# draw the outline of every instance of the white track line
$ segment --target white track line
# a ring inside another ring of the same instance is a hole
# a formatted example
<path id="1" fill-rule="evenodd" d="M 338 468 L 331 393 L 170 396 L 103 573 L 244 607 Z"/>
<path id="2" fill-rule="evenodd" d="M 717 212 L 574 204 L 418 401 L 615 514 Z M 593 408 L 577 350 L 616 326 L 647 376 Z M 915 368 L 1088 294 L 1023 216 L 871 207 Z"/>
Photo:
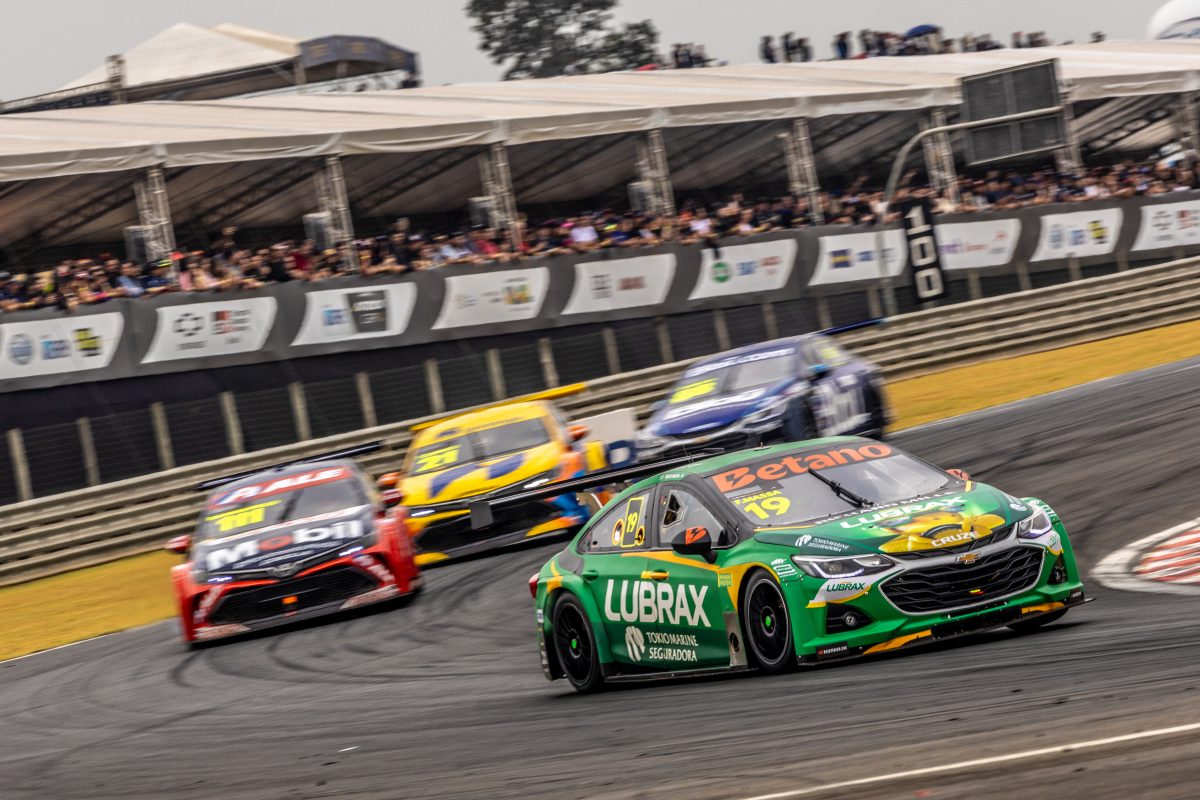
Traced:
<path id="1" fill-rule="evenodd" d="M 903 780 L 911 778 L 968 770 L 987 766 L 1068 753 L 1142 740 L 1200 731 L 1200 722 L 1182 725 L 1026 751 L 886 774 L 787 791 L 750 797 L 742 800 L 783 800 L 848 788 Z"/>
<path id="2" fill-rule="evenodd" d="M 113 635 L 118 632 L 113 632 L 95 636 L 61 645 L 37 651 L 20 656 L 0 660 L 0 664 L 6 664 L 42 655 L 100 639 Z"/>
<path id="3" fill-rule="evenodd" d="M 1184 594 L 1195 595 L 1200 594 L 1200 587 L 1152 581 L 1137 577 L 1132 572 L 1133 566 L 1144 552 L 1157 543 L 1165 541 L 1177 535 L 1200 527 L 1200 517 L 1167 530 L 1148 536 L 1126 545 L 1102 559 L 1091 572 L 1091 576 L 1107 587 L 1124 590 L 1173 594 Z"/>

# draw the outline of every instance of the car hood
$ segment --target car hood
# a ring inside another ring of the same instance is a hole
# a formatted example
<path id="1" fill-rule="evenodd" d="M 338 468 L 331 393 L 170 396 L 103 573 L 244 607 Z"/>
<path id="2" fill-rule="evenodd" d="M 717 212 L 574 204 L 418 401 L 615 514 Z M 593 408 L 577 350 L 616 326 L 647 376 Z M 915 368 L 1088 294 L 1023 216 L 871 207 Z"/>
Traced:
<path id="1" fill-rule="evenodd" d="M 761 407 L 763 403 L 778 395 L 779 387 L 760 387 L 738 392 L 704 396 L 687 402 L 671 404 L 661 409 L 652 416 L 648 426 L 653 434 L 670 436 L 697 435 L 731 425 Z"/>
<path id="2" fill-rule="evenodd" d="M 209 573 L 242 572 L 266 570 L 273 577 L 287 577 L 318 556 L 336 551 L 362 538 L 373 530 L 373 506 L 365 505 L 299 519 L 242 532 L 237 532 L 200 541 L 193 550 L 192 557 L 195 568 Z"/>
<path id="3" fill-rule="evenodd" d="M 870 508 L 837 517 L 788 528 L 760 528 L 753 537 L 758 541 L 795 547 L 801 554 L 817 556 L 858 555 L 873 553 L 898 554 L 955 548 L 1004 534 L 1012 524 L 1029 516 L 1033 509 L 1027 504 L 987 485 L 969 481 L 961 490 L 876 508 Z"/>
<path id="4" fill-rule="evenodd" d="M 444 503 L 490 493 L 539 478 L 547 473 L 558 469 L 562 454 L 562 446 L 554 442 L 491 459 L 458 465 L 440 471 L 405 477 L 400 484 L 404 504 L 409 507 Z"/>

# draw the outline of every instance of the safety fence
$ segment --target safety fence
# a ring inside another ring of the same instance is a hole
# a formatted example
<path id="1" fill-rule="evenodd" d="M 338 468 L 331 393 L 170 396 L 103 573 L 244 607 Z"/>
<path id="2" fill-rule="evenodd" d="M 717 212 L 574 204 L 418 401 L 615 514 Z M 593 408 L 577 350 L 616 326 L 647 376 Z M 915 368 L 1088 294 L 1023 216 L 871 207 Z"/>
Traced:
<path id="1" fill-rule="evenodd" d="M 323 451 L 379 440 L 384 449 L 363 459 L 366 467 L 376 473 L 398 467 L 411 437 L 410 426 L 430 417 L 428 406 L 402 420 L 384 421 L 370 407 L 377 401 L 376 375 L 352 382 L 362 411 L 348 422 L 373 421 L 330 435 L 312 424 L 310 406 L 321 393 L 289 388 L 283 403 L 248 405 L 238 399 L 224 398 L 197 423 L 185 428 L 177 424 L 187 411 L 152 410 L 144 438 L 166 456 L 179 449 L 224 441 L 227 448 L 250 441 L 244 431 L 249 414 L 307 435 L 297 442 L 203 460 L 195 459 L 148 476 L 127 479 L 6 506 L 0 526 L 0 586 L 154 549 L 169 537 L 192 530 L 201 499 L 190 488 L 205 478 L 246 470 Z M 911 376 L 996 357 L 1040 351 L 1200 317 L 1200 259 L 1191 259 L 1070 283 L 896 316 L 880 325 L 840 335 L 847 347 L 879 364 L 888 378 Z M 565 396 L 560 403 L 573 418 L 631 406 L 643 421 L 652 405 L 701 352 L 657 364 L 587 381 L 583 391 Z M 90 453 L 84 453 L 86 470 L 98 470 L 102 450 L 111 440 L 112 428 L 103 429 L 109 439 L 97 438 L 98 425 L 75 426 L 92 434 Z M 475 365 L 484 386 L 496 371 L 494 356 L 486 355 Z M 651 325 L 643 336 L 653 349 L 662 329 Z M 403 394 L 404 386 L 390 381 L 384 391 Z M 445 408 L 465 408 L 475 403 L 443 401 Z M 601 364 L 609 338 L 601 336 L 598 344 Z M 760 340 L 776 333 L 764 320 Z M 477 403 L 491 402 L 494 395 L 484 391 Z M 15 442 L 32 455 L 27 437 Z M 542 375 L 553 372 L 554 360 L 550 359 Z"/>

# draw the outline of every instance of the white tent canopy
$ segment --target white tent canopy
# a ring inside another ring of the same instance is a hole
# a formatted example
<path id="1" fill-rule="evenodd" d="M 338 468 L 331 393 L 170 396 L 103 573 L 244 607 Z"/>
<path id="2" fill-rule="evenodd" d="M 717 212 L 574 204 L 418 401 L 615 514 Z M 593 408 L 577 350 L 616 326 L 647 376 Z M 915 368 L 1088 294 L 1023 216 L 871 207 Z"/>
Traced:
<path id="1" fill-rule="evenodd" d="M 177 80 L 284 61 L 299 54 L 299 40 L 264 31 L 225 23 L 209 28 L 187 23 L 178 23 L 123 53 L 126 72 L 125 85 L 130 87 Z M 107 66 L 101 65 L 64 86 L 64 90 L 101 83 L 108 79 Z"/>
<path id="2" fill-rule="evenodd" d="M 0 182 L 133 169 L 157 165 L 179 167 L 285 158 L 417 152 L 500 141 L 516 145 L 641 131 L 780 119 L 904 111 L 958 104 L 960 77 L 1057 56 L 1073 101 L 1165 94 L 1200 89 L 1200 43 L 1186 40 L 1083 45 L 954 55 L 797 64 L 735 66 L 697 70 L 630 72 L 518 82 L 456 85 L 399 91 L 265 97 L 195 102 L 154 102 L 0 116 Z"/>

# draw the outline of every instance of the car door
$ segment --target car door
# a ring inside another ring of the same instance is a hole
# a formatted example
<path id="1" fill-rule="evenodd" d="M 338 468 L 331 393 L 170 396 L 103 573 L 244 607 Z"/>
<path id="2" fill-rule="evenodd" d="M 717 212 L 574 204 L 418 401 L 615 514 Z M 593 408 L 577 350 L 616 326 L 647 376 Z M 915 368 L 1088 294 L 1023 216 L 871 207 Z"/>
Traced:
<path id="1" fill-rule="evenodd" d="M 810 401 L 818 435 L 823 436 L 843 434 L 862 430 L 870 418 L 865 401 L 865 377 L 855 365 L 853 359 L 831 338 L 824 336 L 811 336 L 803 351 L 813 388 Z"/>
<path id="2" fill-rule="evenodd" d="M 655 487 L 629 496 L 604 513 L 590 528 L 582 544 L 584 559 L 582 575 L 600 612 L 600 620 L 610 644 L 613 659 L 625 665 L 645 666 L 647 645 L 644 633 L 645 621 L 654 608 L 652 603 L 645 602 L 647 597 L 653 598 L 655 593 L 655 579 L 647 575 L 648 565 L 645 557 L 651 546 Z"/>
<path id="3" fill-rule="evenodd" d="M 705 528 L 718 546 L 723 544 L 723 524 L 706 506 L 698 494 L 684 484 L 667 484 L 660 487 L 655 529 L 657 534 L 653 547 L 647 555 L 648 573 L 655 585 L 655 612 L 642 631 L 648 645 L 644 658 L 648 664 L 670 670 L 724 667 L 730 665 L 729 624 L 736 621 L 728 615 L 732 608 L 718 572 L 719 562 L 725 551 L 718 551 L 718 564 L 711 564 L 702 557 L 676 553 L 671 546 L 675 538 Z"/>

